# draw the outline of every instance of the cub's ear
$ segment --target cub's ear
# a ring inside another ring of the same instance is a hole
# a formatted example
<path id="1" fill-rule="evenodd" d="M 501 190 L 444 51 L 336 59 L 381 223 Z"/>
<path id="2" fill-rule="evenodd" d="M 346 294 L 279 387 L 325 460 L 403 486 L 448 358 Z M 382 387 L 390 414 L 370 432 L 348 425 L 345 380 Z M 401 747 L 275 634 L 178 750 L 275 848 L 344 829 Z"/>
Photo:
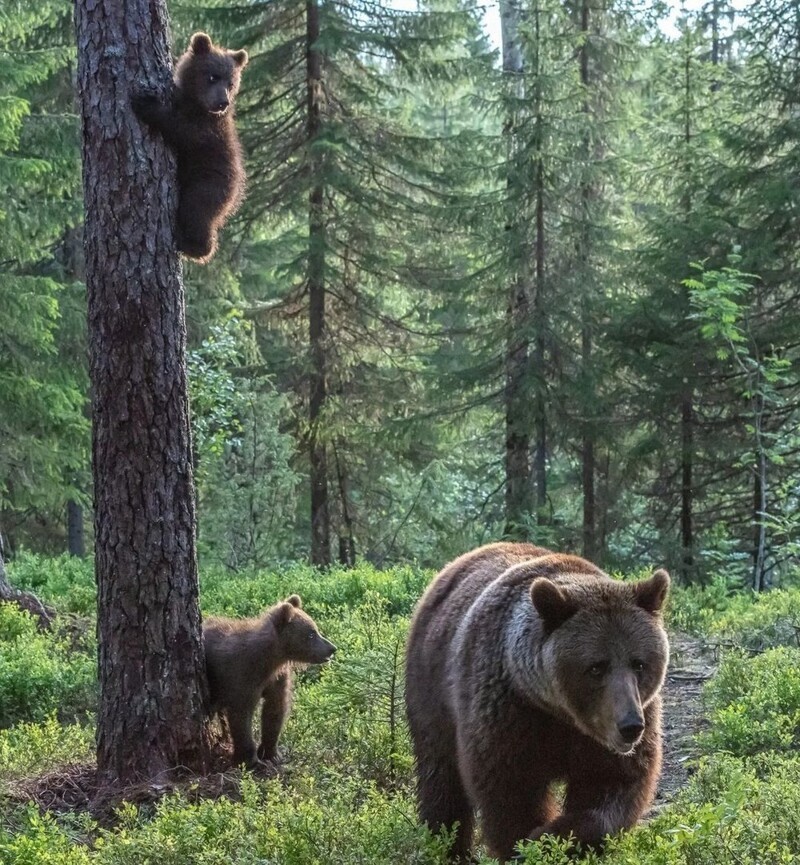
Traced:
<path id="1" fill-rule="evenodd" d="M 298 609 L 302 609 L 302 602 L 300 596 L 296 594 L 293 594 L 286 599 L 286 603 L 287 603 Z"/>
<path id="2" fill-rule="evenodd" d="M 190 44 L 190 48 L 195 55 L 210 53 L 212 46 L 212 40 L 208 35 L 202 32 L 197 32 L 191 37 Z"/>
<path id="3" fill-rule="evenodd" d="M 284 601 L 277 605 L 273 610 L 271 618 L 275 627 L 279 630 L 289 623 L 294 616 L 296 607 L 288 601 Z"/>
<path id="4" fill-rule="evenodd" d="M 666 570 L 659 569 L 649 579 L 635 584 L 634 588 L 636 604 L 647 611 L 654 614 L 660 612 L 666 599 L 670 584 L 670 577 Z"/>
<path id="5" fill-rule="evenodd" d="M 547 629 L 551 631 L 557 628 L 573 615 L 578 609 L 577 603 L 565 592 L 549 579 L 542 577 L 534 580 L 530 590 L 532 602 Z"/>
<path id="6" fill-rule="evenodd" d="M 247 65 L 249 59 L 247 51 L 242 49 L 234 52 L 229 52 L 232 59 L 237 67 L 242 68 Z"/>

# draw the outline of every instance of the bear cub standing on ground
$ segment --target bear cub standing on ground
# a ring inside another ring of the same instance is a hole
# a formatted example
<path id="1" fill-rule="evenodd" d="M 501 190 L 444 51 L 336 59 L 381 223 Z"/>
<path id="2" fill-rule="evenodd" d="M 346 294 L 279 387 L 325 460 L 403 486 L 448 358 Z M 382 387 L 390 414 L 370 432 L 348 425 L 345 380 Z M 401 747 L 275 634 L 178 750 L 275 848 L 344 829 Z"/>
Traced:
<path id="1" fill-rule="evenodd" d="M 254 767 L 262 761 L 275 759 L 278 739 L 290 707 L 293 669 L 297 665 L 328 663 L 337 648 L 321 636 L 315 623 L 301 608 L 301 600 L 296 594 L 268 609 L 261 617 L 240 620 L 217 617 L 208 618 L 203 625 L 203 636 L 212 710 L 225 713 L 234 748 L 233 763 Z M 261 742 L 257 750 L 253 737 L 252 716 L 262 698 L 261 729 Z"/>
<path id="2" fill-rule="evenodd" d="M 420 817 L 435 831 L 458 823 L 452 855 L 467 858 L 471 844 L 474 809 L 480 812 L 483 838 L 492 856 L 508 860 L 520 839 L 536 839 L 545 833 L 574 838 L 583 845 L 599 845 L 605 836 L 634 825 L 651 803 L 661 766 L 660 692 L 668 660 L 668 644 L 660 613 L 669 588 L 668 573 L 658 570 L 650 579 L 633 584 L 614 581 L 588 561 L 524 544 L 499 543 L 480 548 L 452 562 L 433 581 L 415 611 L 408 640 L 406 702 L 416 761 Z M 550 787 L 559 780 L 566 782 L 566 796 L 560 814 Z"/>
<path id="3" fill-rule="evenodd" d="M 176 154 L 179 189 L 179 202 L 177 218 L 177 240 L 179 250 L 187 257 L 205 263 L 213 257 L 217 247 L 217 233 L 229 216 L 237 210 L 244 196 L 245 178 L 241 148 L 234 124 L 233 102 L 240 85 L 240 72 L 249 60 L 245 50 L 232 52 L 216 47 L 206 33 L 195 33 L 186 52 L 180 57 L 175 68 L 173 92 L 166 104 L 153 92 L 139 92 L 132 100 L 133 108 L 140 119 L 158 130 Z"/>

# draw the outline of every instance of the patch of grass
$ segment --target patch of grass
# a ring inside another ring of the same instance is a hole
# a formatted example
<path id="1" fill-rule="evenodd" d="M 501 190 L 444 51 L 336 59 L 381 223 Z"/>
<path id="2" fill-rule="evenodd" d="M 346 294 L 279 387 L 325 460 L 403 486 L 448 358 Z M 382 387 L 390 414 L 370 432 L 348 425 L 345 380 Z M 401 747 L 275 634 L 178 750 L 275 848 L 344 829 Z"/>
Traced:
<path id="1" fill-rule="evenodd" d="M 404 713 L 404 651 L 409 619 L 389 616 L 389 602 L 375 593 L 368 593 L 362 604 L 337 619 L 327 619 L 325 632 L 338 646 L 334 661 L 324 668 L 310 671 L 312 680 L 299 689 L 284 740 L 293 762 L 313 772 L 315 767 L 346 766 L 354 773 L 387 789 L 411 781 L 411 754 Z"/>
<path id="2" fill-rule="evenodd" d="M 358 606 L 370 593 L 384 598 L 389 615 L 408 615 L 433 575 L 431 571 L 407 566 L 397 566 L 381 572 L 368 563 L 362 562 L 352 569 L 334 568 L 322 573 L 308 565 L 296 564 L 278 572 L 250 572 L 233 575 L 221 569 L 209 569 L 201 571 L 201 605 L 204 613 L 217 615 L 238 616 L 255 616 L 279 600 L 293 593 L 300 594 L 306 607 L 311 615 L 318 616 L 327 611 L 338 614 L 344 609 Z"/>
<path id="3" fill-rule="evenodd" d="M 320 572 L 300 564 L 273 571 L 232 575 L 218 568 L 201 573 L 201 603 L 205 614 L 253 615 L 295 591 L 339 650 L 332 664 L 299 674 L 293 711 L 280 744 L 289 760 L 280 782 L 244 777 L 240 801 L 173 795 L 154 806 L 122 808 L 118 825 L 103 829 L 85 816 L 42 817 L 35 809 L 19 809 L 0 815 L 0 862 L 71 865 L 331 865 L 444 865 L 444 843 L 419 825 L 414 808 L 412 762 L 403 704 L 403 657 L 410 613 L 433 573 L 408 566 L 381 571 L 362 563 L 356 569 Z M 589 865 L 789 865 L 800 858 L 800 734 L 800 649 L 793 643 L 800 590 L 786 590 L 757 597 L 733 593 L 723 579 L 704 589 L 674 589 L 667 617 L 669 626 L 749 650 L 726 651 L 717 678 L 707 685 L 706 698 L 710 727 L 699 739 L 705 755 L 687 789 L 652 821 L 610 840 L 603 857 L 591 852 L 582 860 Z M 91 758 L 93 733 L 88 726 L 60 725 L 70 705 L 90 705 L 94 684 L 94 647 L 91 623 L 77 634 L 37 632 L 34 620 L 10 606 L 0 609 L 0 715 L 12 704 L 11 728 L 0 732 L 0 783 Z M 21 556 L 24 581 L 14 571 L 15 584 L 32 589 L 59 610 L 92 615 L 94 584 L 89 566 L 66 559 L 51 560 Z M 523 845 L 522 861 L 531 865 L 571 865 L 576 859 L 568 841 L 549 839 Z M 487 865 L 492 861 L 477 851 L 477 862 Z M 752 652 L 778 645 L 754 657 Z"/>

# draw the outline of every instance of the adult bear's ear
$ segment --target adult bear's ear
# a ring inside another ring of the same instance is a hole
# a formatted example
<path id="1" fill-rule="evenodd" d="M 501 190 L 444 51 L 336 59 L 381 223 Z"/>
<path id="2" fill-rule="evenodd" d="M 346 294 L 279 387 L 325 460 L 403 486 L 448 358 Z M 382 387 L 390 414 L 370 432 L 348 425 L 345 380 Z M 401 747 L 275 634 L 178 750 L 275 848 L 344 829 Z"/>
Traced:
<path id="1" fill-rule="evenodd" d="M 234 62 L 237 67 L 242 68 L 247 65 L 249 59 L 248 54 L 246 50 L 242 49 L 234 52 L 230 52 L 230 55 Z"/>
<path id="2" fill-rule="evenodd" d="M 552 631 L 561 625 L 577 611 L 578 606 L 574 599 L 548 578 L 541 577 L 534 580 L 530 590 L 532 602 L 548 631 Z"/>
<path id="3" fill-rule="evenodd" d="M 660 612 L 666 599 L 670 585 L 670 577 L 666 570 L 659 569 L 648 579 L 635 584 L 634 589 L 636 603 L 643 609 L 653 614 Z"/>
<path id="4" fill-rule="evenodd" d="M 302 609 L 302 602 L 300 596 L 296 594 L 293 594 L 286 599 L 286 603 L 287 603 L 298 609 Z"/>
<path id="5" fill-rule="evenodd" d="M 190 44 L 190 48 L 195 55 L 210 53 L 212 46 L 212 40 L 208 35 L 202 32 L 197 32 L 191 37 Z"/>

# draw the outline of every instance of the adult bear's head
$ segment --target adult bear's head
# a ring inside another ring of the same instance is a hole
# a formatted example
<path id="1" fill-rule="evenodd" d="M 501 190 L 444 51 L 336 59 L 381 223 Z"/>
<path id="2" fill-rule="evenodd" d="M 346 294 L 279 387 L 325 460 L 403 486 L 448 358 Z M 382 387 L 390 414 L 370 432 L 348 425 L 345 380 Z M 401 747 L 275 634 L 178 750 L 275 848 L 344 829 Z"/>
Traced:
<path id="1" fill-rule="evenodd" d="M 658 570 L 649 579 L 635 583 L 617 582 L 605 576 L 558 574 L 553 580 L 548 576 L 537 577 L 531 584 L 530 597 L 541 624 L 541 660 L 544 678 L 549 682 L 558 709 L 569 717 L 579 730 L 618 754 L 631 754 L 645 733 L 646 717 L 645 708 L 658 694 L 665 676 L 668 659 L 668 642 L 661 618 L 661 612 L 671 581 L 666 571 Z"/>

